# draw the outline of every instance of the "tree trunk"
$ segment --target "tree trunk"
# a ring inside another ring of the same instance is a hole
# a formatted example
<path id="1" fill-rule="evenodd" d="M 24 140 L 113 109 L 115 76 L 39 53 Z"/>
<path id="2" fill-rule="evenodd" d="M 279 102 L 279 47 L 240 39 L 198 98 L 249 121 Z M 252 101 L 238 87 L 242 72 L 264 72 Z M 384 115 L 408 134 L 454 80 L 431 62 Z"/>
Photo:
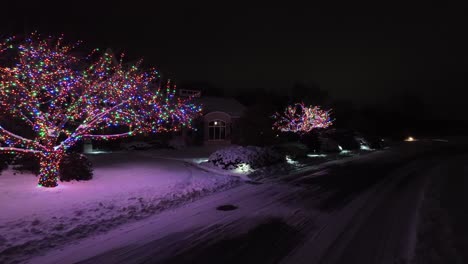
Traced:
<path id="1" fill-rule="evenodd" d="M 39 186 L 46 187 L 55 187 L 59 184 L 57 183 L 59 176 L 59 169 L 62 156 L 62 151 L 51 151 L 49 152 L 45 152 L 41 157 L 40 161 Z"/>

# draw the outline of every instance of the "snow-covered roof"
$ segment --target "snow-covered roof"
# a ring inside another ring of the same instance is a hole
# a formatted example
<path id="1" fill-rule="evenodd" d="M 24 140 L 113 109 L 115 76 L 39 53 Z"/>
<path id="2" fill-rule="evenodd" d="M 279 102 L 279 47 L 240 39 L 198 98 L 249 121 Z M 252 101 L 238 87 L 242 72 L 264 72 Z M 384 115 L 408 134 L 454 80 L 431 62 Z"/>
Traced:
<path id="1" fill-rule="evenodd" d="M 200 98 L 195 98 L 194 101 L 196 103 L 202 104 L 204 113 L 217 111 L 224 112 L 234 117 L 240 117 L 245 109 L 245 106 L 240 103 L 236 99 L 227 97 L 221 97 L 203 96 Z"/>

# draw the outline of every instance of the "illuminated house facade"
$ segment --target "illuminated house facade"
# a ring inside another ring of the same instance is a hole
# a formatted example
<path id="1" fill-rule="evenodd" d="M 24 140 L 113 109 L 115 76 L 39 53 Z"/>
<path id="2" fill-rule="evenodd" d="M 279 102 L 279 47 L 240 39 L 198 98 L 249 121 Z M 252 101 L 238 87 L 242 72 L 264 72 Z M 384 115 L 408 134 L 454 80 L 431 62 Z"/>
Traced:
<path id="1" fill-rule="evenodd" d="M 226 144 L 237 143 L 239 139 L 239 127 L 238 122 L 246 108 L 234 98 L 226 97 L 201 96 L 200 92 L 188 90 L 180 90 L 179 92 L 180 96 L 194 96 L 194 102 L 203 106 L 203 118 L 195 125 L 195 129 L 205 145 L 220 144 Z"/>

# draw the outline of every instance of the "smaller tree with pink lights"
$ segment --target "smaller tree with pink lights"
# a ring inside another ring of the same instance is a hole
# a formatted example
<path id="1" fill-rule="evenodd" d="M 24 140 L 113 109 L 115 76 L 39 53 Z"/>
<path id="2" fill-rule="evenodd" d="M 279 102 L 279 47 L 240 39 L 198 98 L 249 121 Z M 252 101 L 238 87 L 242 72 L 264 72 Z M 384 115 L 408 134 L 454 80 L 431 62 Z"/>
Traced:
<path id="1" fill-rule="evenodd" d="M 175 87 L 168 84 L 164 87 L 158 86 L 159 74 L 155 69 L 145 71 L 140 68 L 141 61 L 133 65 L 125 65 L 111 54 L 94 51 L 87 57 L 79 56 L 74 52 L 76 45 L 65 44 L 63 38 L 43 37 L 37 34 L 32 34 L 24 39 L 9 38 L 0 43 L 0 114 L 12 118 L 4 120 L 18 119 L 24 124 L 30 127 L 31 133 L 16 131 L 6 124 L 0 124 L 0 152 L 16 154 L 30 154 L 38 156 L 40 160 L 39 185 L 46 187 L 56 187 L 61 162 L 68 149 L 74 146 L 79 140 L 90 139 L 110 140 L 145 133 L 157 133 L 163 131 L 172 131 L 184 127 L 190 128 L 192 119 L 200 114 L 201 108 L 184 99 L 175 96 Z M 116 126 L 127 130 L 116 133 L 105 133 Z"/>
<path id="2" fill-rule="evenodd" d="M 327 128 L 333 124 L 333 121 L 330 114 L 332 110 L 323 110 L 318 106 L 307 106 L 303 103 L 297 103 L 286 107 L 284 113 L 276 113 L 272 116 L 275 120 L 273 128 L 283 132 L 290 132 L 297 133 L 301 135 L 308 133 L 316 129 L 321 129 Z"/>

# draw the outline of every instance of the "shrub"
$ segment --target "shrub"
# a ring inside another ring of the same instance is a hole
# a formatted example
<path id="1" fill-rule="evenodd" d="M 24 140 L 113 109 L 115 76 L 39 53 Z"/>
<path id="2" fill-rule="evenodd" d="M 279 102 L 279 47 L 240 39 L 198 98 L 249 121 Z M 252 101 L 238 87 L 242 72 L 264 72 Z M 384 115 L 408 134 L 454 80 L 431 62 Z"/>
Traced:
<path id="1" fill-rule="evenodd" d="M 60 180 L 65 181 L 78 180 L 76 181 L 84 180 L 88 180 L 92 179 L 93 173 L 92 165 L 86 156 L 79 153 L 72 153 L 66 155 L 63 159 L 60 166 Z M 18 155 L 12 160 L 13 169 L 22 173 L 25 172 L 29 172 L 38 176 L 40 167 L 39 162 L 39 158 L 35 156 L 25 155 Z"/>
<path id="2" fill-rule="evenodd" d="M 217 151 L 210 155 L 208 163 L 209 162 L 218 167 L 228 170 L 244 167 L 247 165 L 253 169 L 263 167 L 284 161 L 284 156 L 270 148 L 266 148 L 251 146 L 244 147 L 238 146 L 233 146 L 231 147 L 225 148 Z"/>
<path id="3" fill-rule="evenodd" d="M 331 129 L 322 132 L 319 137 L 320 142 L 322 151 L 333 152 L 339 151 L 340 149 L 338 146 L 345 150 L 356 150 L 361 148 L 361 145 L 365 143 L 365 139 L 357 132 L 353 130 L 345 129 Z"/>
<path id="4" fill-rule="evenodd" d="M 325 152 L 338 152 L 340 151 L 340 147 L 338 143 L 334 140 L 331 138 L 321 136 L 319 137 L 320 143 L 320 151 Z"/>
<path id="5" fill-rule="evenodd" d="M 381 149 L 385 147 L 386 146 L 386 142 L 381 137 L 373 136 L 368 136 L 365 138 L 370 148 L 377 149 Z"/>
<path id="6" fill-rule="evenodd" d="M 239 137 L 240 135 L 242 145 L 249 145 L 264 146 L 269 145 L 273 143 L 277 140 L 276 138 L 277 132 L 272 129 L 273 119 L 272 121 L 271 115 L 276 111 L 274 105 L 271 104 L 271 102 L 266 102 L 264 103 L 258 103 L 247 108 L 245 112 L 242 116 L 237 125 L 238 125 Z"/>
<path id="7" fill-rule="evenodd" d="M 66 155 L 62 161 L 60 168 L 60 180 L 65 181 L 78 180 L 76 181 L 85 180 L 91 180 L 93 176 L 93 171 L 92 164 L 86 156 L 79 153 L 72 153 L 67 155 Z"/>
<path id="8" fill-rule="evenodd" d="M 9 164 L 11 160 L 11 156 L 7 154 L 0 154 L 0 175 L 1 173 L 1 172 L 7 168 L 8 168 L 8 164 Z"/>
<path id="9" fill-rule="evenodd" d="M 278 152 L 285 156 L 289 156 L 292 158 L 302 158 L 306 157 L 309 152 L 309 148 L 305 145 L 300 143 L 285 143 L 274 146 L 273 149 Z"/>
<path id="10" fill-rule="evenodd" d="M 319 137 L 319 133 L 315 131 L 312 131 L 308 133 L 301 136 L 300 139 L 301 143 L 302 143 L 310 149 L 315 151 L 319 151 L 321 146 L 321 143 Z"/>
<path id="11" fill-rule="evenodd" d="M 31 155 L 16 155 L 18 156 L 14 157 L 12 161 L 13 169 L 22 173 L 25 172 L 30 172 L 35 175 L 38 175 L 39 173 L 40 168 L 39 159 L 37 156 Z"/>

